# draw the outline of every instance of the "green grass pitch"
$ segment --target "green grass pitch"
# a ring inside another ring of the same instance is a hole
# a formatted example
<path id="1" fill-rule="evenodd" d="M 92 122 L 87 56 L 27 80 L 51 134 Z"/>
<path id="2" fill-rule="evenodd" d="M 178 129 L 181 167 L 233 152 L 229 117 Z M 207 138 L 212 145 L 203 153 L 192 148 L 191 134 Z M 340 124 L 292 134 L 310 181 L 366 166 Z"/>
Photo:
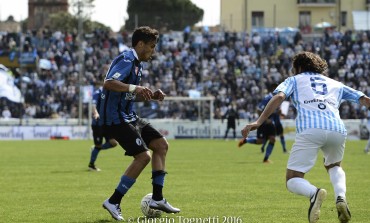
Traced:
<path id="1" fill-rule="evenodd" d="M 247 144 L 237 149 L 237 141 L 211 140 L 169 140 L 170 147 L 167 159 L 167 172 L 164 193 L 165 197 L 175 206 L 182 209 L 178 215 L 163 215 L 161 223 L 287 223 L 307 222 L 308 199 L 288 192 L 285 187 L 285 171 L 288 155 L 282 153 L 281 144 L 277 142 L 271 157 L 273 164 L 263 164 L 259 146 Z M 92 141 L 0 141 L 0 222 L 9 223 L 42 223 L 46 222 L 97 223 L 115 222 L 101 206 L 102 202 L 112 194 L 123 172 L 133 158 L 124 156 L 123 148 L 118 147 L 100 153 L 96 165 L 101 168 L 102 172 L 88 172 L 87 167 Z M 343 166 L 347 176 L 347 197 L 353 217 L 351 223 L 370 222 L 370 155 L 365 155 L 363 151 L 366 141 L 348 141 Z M 141 219 L 140 201 L 143 196 L 151 192 L 151 170 L 149 165 L 128 193 L 124 198 L 121 206 L 125 222 L 153 223 Z M 322 207 L 320 222 L 325 223 L 338 222 L 334 201 L 334 194 L 328 175 L 322 165 L 321 152 L 315 166 L 306 177 L 314 185 L 327 189 L 328 196 Z M 289 149 L 293 142 L 288 142 Z"/>

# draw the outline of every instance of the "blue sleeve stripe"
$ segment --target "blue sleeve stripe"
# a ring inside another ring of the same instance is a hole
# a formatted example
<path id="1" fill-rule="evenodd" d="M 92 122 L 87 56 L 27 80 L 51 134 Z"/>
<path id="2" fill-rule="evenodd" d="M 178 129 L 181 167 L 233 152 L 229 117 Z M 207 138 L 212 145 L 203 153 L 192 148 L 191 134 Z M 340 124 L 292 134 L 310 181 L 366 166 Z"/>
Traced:
<path id="1" fill-rule="evenodd" d="M 362 92 L 358 91 L 355 90 L 347 86 L 344 86 L 343 89 L 343 97 L 342 95 L 343 99 L 344 99 L 351 102 L 358 103 L 359 103 L 358 99 L 364 95 Z"/>

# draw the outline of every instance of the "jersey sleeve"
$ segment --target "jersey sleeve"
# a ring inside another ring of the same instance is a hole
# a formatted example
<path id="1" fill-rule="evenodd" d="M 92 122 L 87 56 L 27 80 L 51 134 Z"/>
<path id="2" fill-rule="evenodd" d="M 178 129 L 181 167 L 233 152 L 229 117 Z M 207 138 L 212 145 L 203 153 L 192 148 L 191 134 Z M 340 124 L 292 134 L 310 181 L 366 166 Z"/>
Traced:
<path id="1" fill-rule="evenodd" d="M 257 110 L 262 112 L 265 108 L 268 102 L 266 99 L 266 96 L 257 106 Z"/>
<path id="2" fill-rule="evenodd" d="M 350 87 L 344 85 L 343 90 L 342 99 L 352 102 L 357 103 L 359 103 L 359 99 L 366 94 L 362 93 L 364 92 L 358 91 Z"/>
<path id="3" fill-rule="evenodd" d="M 286 79 L 285 80 L 285 81 L 280 84 L 274 91 L 273 93 L 274 95 L 280 92 L 283 92 L 286 96 L 286 98 L 290 97 L 292 95 L 294 88 L 295 84 L 295 80 L 294 77 L 290 77 Z"/>
<path id="4" fill-rule="evenodd" d="M 112 66 L 107 75 L 105 79 L 106 80 L 115 80 L 122 81 L 126 79 L 130 74 L 133 66 L 134 61 L 132 60 L 123 58 L 118 62 L 113 65 Z"/>

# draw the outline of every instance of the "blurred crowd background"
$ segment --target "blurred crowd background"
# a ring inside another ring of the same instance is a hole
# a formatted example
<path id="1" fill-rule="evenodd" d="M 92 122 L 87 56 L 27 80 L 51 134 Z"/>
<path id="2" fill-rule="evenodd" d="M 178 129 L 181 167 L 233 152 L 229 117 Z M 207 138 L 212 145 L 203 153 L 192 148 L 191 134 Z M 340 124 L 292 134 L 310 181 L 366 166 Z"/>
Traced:
<path id="1" fill-rule="evenodd" d="M 189 91 L 196 91 L 202 96 L 214 96 L 214 110 L 209 113 L 210 106 L 206 102 L 200 110 L 197 103 L 186 101 L 149 102 L 140 104 L 139 111 L 141 116 L 147 118 L 166 118 L 195 120 L 201 118 L 208 119 L 211 113 L 215 119 L 220 119 L 229 107 L 235 107 L 242 119 L 256 119 L 256 106 L 265 94 L 269 85 L 281 82 L 290 75 L 291 59 L 293 55 L 301 51 L 310 51 L 320 54 L 329 64 L 329 76 L 369 95 L 370 91 L 370 41 L 370 32 L 361 32 L 347 31 L 343 33 L 327 29 L 322 36 L 303 40 L 301 33 L 297 31 L 283 32 L 274 31 L 236 32 L 211 32 L 207 30 L 186 30 L 182 32 L 162 32 L 156 55 L 151 62 L 145 64 L 142 84 L 162 89 L 169 96 L 189 96 Z M 0 54 L 11 57 L 13 53 L 20 50 L 51 63 L 46 69 L 19 68 L 11 70 L 16 82 L 24 97 L 24 103 L 13 103 L 4 98 L 0 99 L 0 113 L 3 118 L 78 118 L 79 76 L 80 67 L 76 33 L 51 32 L 46 29 L 23 33 L 25 41 L 21 50 L 19 37 L 5 33 L 0 33 Z M 101 85 L 111 61 L 117 55 L 131 46 L 131 33 L 124 32 L 116 33 L 97 30 L 85 36 L 83 44 L 85 66 L 82 84 L 97 87 Z M 344 102 L 340 108 L 341 117 L 345 119 L 365 118 L 366 112 L 356 104 Z M 291 119 L 295 117 L 295 110 L 291 107 L 286 118 Z M 83 111 L 84 119 L 88 116 L 88 104 L 84 102 Z"/>

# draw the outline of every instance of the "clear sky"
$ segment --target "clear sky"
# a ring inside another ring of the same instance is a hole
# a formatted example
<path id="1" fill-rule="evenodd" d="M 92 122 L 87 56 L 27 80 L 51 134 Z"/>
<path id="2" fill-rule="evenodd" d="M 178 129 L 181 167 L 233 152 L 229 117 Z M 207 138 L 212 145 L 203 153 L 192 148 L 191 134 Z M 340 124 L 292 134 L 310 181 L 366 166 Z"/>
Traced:
<path id="1" fill-rule="evenodd" d="M 111 27 L 114 31 L 118 31 L 120 27 L 124 24 L 124 21 L 128 16 L 126 12 L 128 0 L 95 0 L 93 12 L 91 16 L 92 20 L 101 22 L 106 25 Z M 2 21 L 8 18 L 9 15 L 13 15 L 16 21 L 19 21 L 28 17 L 28 0 L 0 0 L 0 20 Z M 204 10 L 204 16 L 203 21 L 199 24 L 204 25 L 210 25 L 208 26 L 216 25 L 220 23 L 220 0 L 191 0 L 193 3 Z"/>

